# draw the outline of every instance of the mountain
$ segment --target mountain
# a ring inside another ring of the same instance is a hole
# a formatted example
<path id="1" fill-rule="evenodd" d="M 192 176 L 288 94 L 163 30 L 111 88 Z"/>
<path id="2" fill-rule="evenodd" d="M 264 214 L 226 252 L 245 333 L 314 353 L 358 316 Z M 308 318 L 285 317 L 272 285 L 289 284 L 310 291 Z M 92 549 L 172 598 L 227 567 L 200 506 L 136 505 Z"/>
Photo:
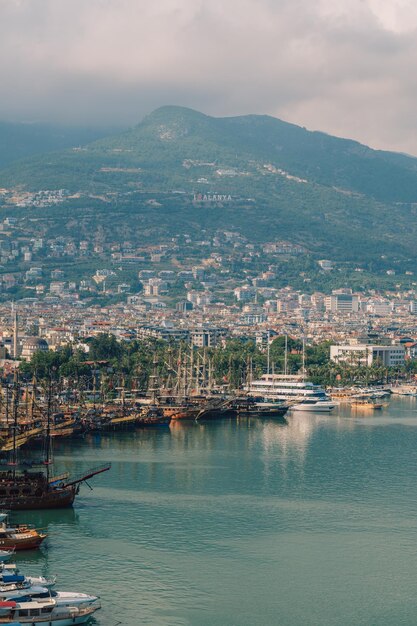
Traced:
<path id="1" fill-rule="evenodd" d="M 316 254 L 334 258 L 367 260 L 385 255 L 403 259 L 413 257 L 416 236 L 417 182 L 417 159 L 405 155 L 371 149 L 357 142 L 307 130 L 271 117 L 253 115 L 224 118 L 214 118 L 186 108 L 167 106 L 156 110 L 135 127 L 123 133 L 103 138 L 83 146 L 20 161 L 0 171 L 0 187 L 32 190 L 65 189 L 78 195 L 78 200 L 67 200 L 74 211 L 93 210 L 97 220 L 110 224 L 112 219 L 155 231 L 155 236 L 187 232 L 191 229 L 234 229 L 255 240 L 286 239 L 303 245 Z M 49 209 L 48 216 L 61 219 L 62 207 Z"/>
<path id="2" fill-rule="evenodd" d="M 110 133 L 112 129 L 96 129 L 77 127 L 65 127 L 36 123 L 14 123 L 0 122 L 0 168 L 5 167 L 14 162 L 31 156 L 64 149 L 89 143 Z"/>

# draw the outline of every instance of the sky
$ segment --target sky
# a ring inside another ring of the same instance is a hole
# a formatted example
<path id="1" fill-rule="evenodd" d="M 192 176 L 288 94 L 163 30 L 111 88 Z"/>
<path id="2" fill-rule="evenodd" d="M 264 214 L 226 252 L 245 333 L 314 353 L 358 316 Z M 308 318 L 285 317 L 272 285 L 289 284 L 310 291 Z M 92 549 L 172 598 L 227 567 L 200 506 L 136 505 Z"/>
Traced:
<path id="1" fill-rule="evenodd" d="M 252 113 L 272 115 L 308 128 L 358 140 L 375 148 L 403 151 L 417 156 L 417 0 L 0 0 L 0 119 L 10 121 L 40 121 L 66 124 L 128 126 L 138 123 L 147 113 L 162 105 L 173 104 L 191 107 L 211 115 L 226 116 Z"/>

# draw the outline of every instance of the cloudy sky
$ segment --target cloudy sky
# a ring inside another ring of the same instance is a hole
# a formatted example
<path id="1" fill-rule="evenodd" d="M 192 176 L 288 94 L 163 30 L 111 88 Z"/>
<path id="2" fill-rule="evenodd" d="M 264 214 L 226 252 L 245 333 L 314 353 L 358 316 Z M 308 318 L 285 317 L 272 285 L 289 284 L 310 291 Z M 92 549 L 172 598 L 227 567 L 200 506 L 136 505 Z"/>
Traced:
<path id="1" fill-rule="evenodd" d="M 357 139 L 374 147 L 417 153 L 417 0 L 0 0 L 0 120 L 36 120 L 83 124 L 132 125 L 153 109 L 163 104 L 181 104 L 215 115 L 233 115 L 249 113 L 267 113 L 309 128 Z"/>

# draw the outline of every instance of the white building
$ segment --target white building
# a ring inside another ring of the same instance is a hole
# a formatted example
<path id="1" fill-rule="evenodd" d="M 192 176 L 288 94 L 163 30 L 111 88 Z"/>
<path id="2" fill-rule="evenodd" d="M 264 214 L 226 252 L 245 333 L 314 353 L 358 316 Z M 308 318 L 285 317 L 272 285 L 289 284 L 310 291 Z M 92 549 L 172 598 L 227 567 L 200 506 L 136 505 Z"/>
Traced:
<path id="1" fill-rule="evenodd" d="M 207 291 L 188 291 L 187 294 L 187 301 L 191 302 L 194 306 L 204 306 L 211 303 L 212 298 L 212 294 Z"/>
<path id="2" fill-rule="evenodd" d="M 247 302 L 251 301 L 255 298 L 256 294 L 256 290 L 252 287 L 248 286 L 244 286 L 242 287 L 238 287 L 234 289 L 234 294 L 237 300 L 241 302 Z"/>
<path id="3" fill-rule="evenodd" d="M 354 295 L 350 293 L 337 293 L 333 292 L 333 294 L 325 298 L 325 310 L 334 313 L 354 313 L 358 312 L 359 308 L 359 301 L 358 296 Z"/>
<path id="4" fill-rule="evenodd" d="M 334 345 L 330 347 L 330 357 L 332 361 L 339 363 L 346 363 L 355 366 L 371 366 L 378 363 L 388 367 L 395 367 L 402 366 L 405 361 L 405 349 L 403 345 L 393 345 L 347 344 L 345 345 Z"/>
<path id="5" fill-rule="evenodd" d="M 325 259 L 317 261 L 318 265 L 324 270 L 326 271 L 330 271 L 333 270 L 334 266 L 332 261 Z"/>
<path id="6" fill-rule="evenodd" d="M 148 297 L 151 296 L 158 296 L 162 294 L 167 292 L 168 288 L 168 283 L 160 278 L 150 278 L 147 284 L 144 285 L 144 295 Z"/>
<path id="7" fill-rule="evenodd" d="M 394 310 L 394 306 L 391 302 L 384 300 L 371 300 L 366 304 L 366 309 L 368 313 L 379 316 L 387 316 L 391 314 Z"/>

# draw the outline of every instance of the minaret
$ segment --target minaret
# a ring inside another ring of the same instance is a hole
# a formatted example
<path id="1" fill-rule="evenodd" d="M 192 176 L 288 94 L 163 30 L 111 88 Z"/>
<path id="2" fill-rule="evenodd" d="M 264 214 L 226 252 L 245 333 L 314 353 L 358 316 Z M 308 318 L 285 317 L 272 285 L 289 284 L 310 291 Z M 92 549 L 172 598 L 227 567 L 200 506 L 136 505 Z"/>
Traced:
<path id="1" fill-rule="evenodd" d="M 15 309 L 13 304 L 12 303 L 13 321 L 14 326 L 13 335 L 13 356 L 14 360 L 17 360 L 18 356 L 18 321 L 17 310 Z"/>

